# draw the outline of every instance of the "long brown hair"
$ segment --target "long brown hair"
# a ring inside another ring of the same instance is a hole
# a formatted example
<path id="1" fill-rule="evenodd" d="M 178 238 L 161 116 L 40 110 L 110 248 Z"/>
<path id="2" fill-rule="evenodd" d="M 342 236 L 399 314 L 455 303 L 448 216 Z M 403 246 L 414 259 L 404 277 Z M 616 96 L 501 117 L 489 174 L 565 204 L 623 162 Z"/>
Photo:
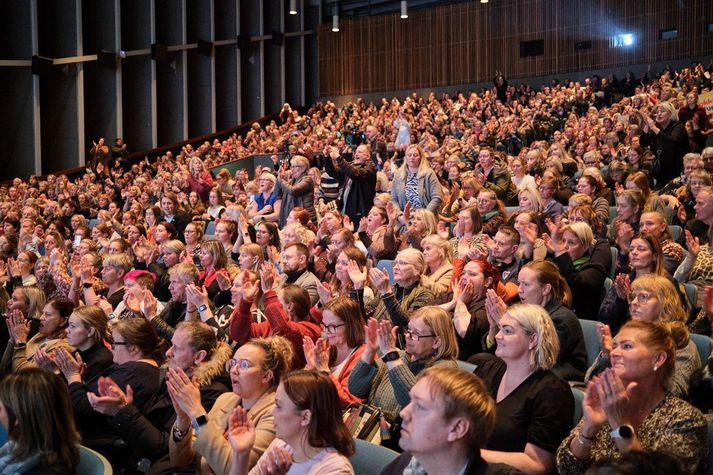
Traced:
<path id="1" fill-rule="evenodd" d="M 310 410 L 311 416 L 306 439 L 311 447 L 333 447 L 341 454 L 349 458 L 354 452 L 354 441 L 342 418 L 341 405 L 337 390 L 331 379 L 326 375 L 316 371 L 298 370 L 290 373 L 283 377 L 281 383 L 287 396 L 299 410 Z"/>
<path id="2" fill-rule="evenodd" d="M 39 454 L 42 464 L 62 468 L 64 473 L 73 473 L 79 461 L 79 450 L 80 436 L 76 429 L 69 393 L 65 383 L 45 369 L 32 367 L 21 369 L 6 376 L 0 385 L 0 400 L 7 413 L 9 438 L 13 441 L 12 456 L 14 461 L 22 461 Z"/>

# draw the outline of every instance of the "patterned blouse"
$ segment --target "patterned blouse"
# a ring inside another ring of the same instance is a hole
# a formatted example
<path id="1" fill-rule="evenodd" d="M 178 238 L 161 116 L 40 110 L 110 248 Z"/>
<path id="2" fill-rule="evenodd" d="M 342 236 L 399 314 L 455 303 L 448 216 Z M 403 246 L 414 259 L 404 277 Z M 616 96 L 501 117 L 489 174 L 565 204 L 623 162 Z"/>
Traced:
<path id="1" fill-rule="evenodd" d="M 666 395 L 647 417 L 636 431 L 641 445 L 644 450 L 667 452 L 678 460 L 683 473 L 698 473 L 706 466 L 708 453 L 706 420 L 699 410 L 688 403 L 666 392 Z M 590 460 L 583 460 L 576 458 L 570 449 L 570 443 L 579 434 L 583 423 L 582 419 L 559 447 L 556 456 L 558 472 L 563 475 L 584 473 L 593 462 L 622 456 L 610 436 L 611 427 L 606 422 L 592 443 Z"/>
<path id="2" fill-rule="evenodd" d="M 405 195 L 406 199 L 411 205 L 411 209 L 421 209 L 426 207 L 422 202 L 418 189 L 418 178 L 417 173 L 413 173 L 407 172 L 407 177 L 405 187 Z"/>

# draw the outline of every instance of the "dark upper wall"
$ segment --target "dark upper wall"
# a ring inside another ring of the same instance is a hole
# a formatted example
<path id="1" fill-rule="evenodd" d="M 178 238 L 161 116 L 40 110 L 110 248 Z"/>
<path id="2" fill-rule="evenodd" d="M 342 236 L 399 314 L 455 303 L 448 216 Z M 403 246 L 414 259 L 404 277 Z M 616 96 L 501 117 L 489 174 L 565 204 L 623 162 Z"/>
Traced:
<path id="1" fill-rule="evenodd" d="M 32 3 L 26 0 L 3 0 L 0 4 L 0 16 L 12 19 L 0 33 L 0 109 L 6 113 L 0 116 L 0 181 L 36 173 L 44 174 L 80 166 L 86 160 L 93 141 L 103 136 L 110 143 L 120 135 L 134 152 L 225 129 L 278 111 L 286 99 L 297 107 L 317 100 L 316 69 L 316 28 L 320 17 L 318 5 L 301 1 L 298 16 L 288 16 L 289 0 L 83 0 L 39 1 L 33 16 Z M 64 63 L 44 66 L 39 75 L 32 75 L 31 59 L 35 53 Z M 167 61 L 154 61 L 150 55 L 152 42 L 168 46 Z M 286 32 L 282 45 L 272 43 L 272 31 Z M 249 45 L 237 48 L 237 34 L 249 35 Z M 98 55 L 101 49 L 114 54 L 125 49 L 126 58 Z M 213 42 L 212 48 L 197 48 L 202 41 Z"/>
<path id="2" fill-rule="evenodd" d="M 319 92 L 321 97 L 339 96 L 381 91 L 406 90 L 489 81 L 499 69 L 509 78 L 544 76 L 709 55 L 713 49 L 713 33 L 708 32 L 707 24 L 713 22 L 713 3 L 709 0 L 611 0 L 589 1 L 555 0 L 493 0 L 485 5 L 475 1 L 409 12 L 409 19 L 402 20 L 395 14 L 354 19 L 340 18 L 340 33 L 331 33 L 331 25 L 322 24 L 319 31 Z M 544 56 L 520 58 L 520 41 L 544 40 Z M 635 43 L 629 47 L 612 47 L 612 37 L 629 32 L 635 36 Z M 678 28 L 679 36 L 673 40 L 659 40 L 660 29 Z M 575 52 L 575 42 L 591 41 L 591 49 Z"/>

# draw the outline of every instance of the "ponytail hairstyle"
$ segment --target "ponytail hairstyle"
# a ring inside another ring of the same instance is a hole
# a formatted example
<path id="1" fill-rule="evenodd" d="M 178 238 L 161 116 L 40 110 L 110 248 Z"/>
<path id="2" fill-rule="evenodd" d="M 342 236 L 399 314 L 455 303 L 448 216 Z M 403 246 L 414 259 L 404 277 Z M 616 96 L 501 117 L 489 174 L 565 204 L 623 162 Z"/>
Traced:
<path id="1" fill-rule="evenodd" d="M 531 270 L 535 272 L 537 281 L 541 286 L 550 285 L 551 290 L 549 296 L 547 296 L 547 302 L 560 302 L 567 307 L 570 307 L 572 303 L 572 292 L 567 282 L 560 273 L 556 265 L 549 261 L 541 260 L 527 262 L 522 268 Z"/>

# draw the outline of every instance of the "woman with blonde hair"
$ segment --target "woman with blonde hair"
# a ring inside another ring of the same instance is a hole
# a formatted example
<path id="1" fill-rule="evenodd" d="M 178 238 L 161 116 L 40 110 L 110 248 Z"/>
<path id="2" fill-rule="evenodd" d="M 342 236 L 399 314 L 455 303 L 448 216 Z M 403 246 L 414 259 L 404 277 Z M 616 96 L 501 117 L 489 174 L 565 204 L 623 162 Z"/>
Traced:
<path id="1" fill-rule="evenodd" d="M 249 270 L 257 272 L 264 261 L 264 254 L 261 246 L 255 243 L 247 243 L 240 246 L 240 251 L 237 260 L 239 266 L 241 270 Z"/>
<path id="2" fill-rule="evenodd" d="M 413 144 L 406 147 L 404 162 L 402 166 L 395 172 L 392 190 L 392 200 L 402 211 L 406 205 L 409 202 L 412 209 L 425 208 L 433 213 L 437 212 L 442 202 L 442 189 L 438 178 L 426 158 L 425 153 L 420 146 Z"/>
<path id="3" fill-rule="evenodd" d="M 431 288 L 435 296 L 440 296 L 449 293 L 451 289 L 451 282 L 453 277 L 452 248 L 450 242 L 437 234 L 431 234 L 422 239 L 420 244 L 426 266 L 426 275 L 428 284 Z"/>
<path id="4" fill-rule="evenodd" d="M 409 248 L 399 252 L 393 263 L 394 286 L 391 285 L 388 271 L 375 268 L 370 269 L 368 275 L 381 298 L 376 298 L 366 303 L 364 313 L 367 318 L 373 317 L 377 320 L 390 319 L 393 324 L 399 327 L 398 344 L 400 348 L 404 346 L 403 331 L 409 320 L 409 315 L 416 310 L 433 302 L 433 293 L 426 283 L 424 277 L 426 266 L 423 255 L 419 250 Z"/>
<path id="5" fill-rule="evenodd" d="M 516 304 L 506 309 L 501 317 L 493 308 L 488 308 L 488 317 L 492 327 L 497 325 L 495 356 L 484 354 L 474 356 L 470 361 L 477 364 L 476 375 L 482 378 L 490 394 L 496 400 L 496 418 L 495 427 L 487 443 L 480 452 L 486 462 L 507 464 L 524 473 L 549 473 L 554 467 L 556 450 L 570 429 L 574 410 L 574 399 L 568 384 L 555 375 L 551 370 L 555 365 L 560 351 L 559 339 L 552 320 L 546 310 L 539 305 L 527 304 Z"/>
<path id="6" fill-rule="evenodd" d="M 92 382 L 107 368 L 112 364 L 114 358 L 104 342 L 109 340 L 109 328 L 107 316 L 103 310 L 97 306 L 82 306 L 75 309 L 69 317 L 66 333 L 68 343 L 76 349 L 84 365 L 84 377 L 86 382 Z"/>
<path id="7" fill-rule="evenodd" d="M 639 277 L 632 282 L 629 297 L 629 313 L 632 320 L 639 320 L 654 323 L 664 323 L 668 325 L 675 343 L 675 355 L 676 363 L 675 370 L 668 389 L 675 395 L 683 398 L 687 397 L 692 377 L 701 369 L 701 362 L 695 344 L 691 339 L 686 324 L 687 314 L 675 285 L 669 278 L 651 273 Z M 610 365 L 610 360 L 612 333 L 608 325 L 600 324 L 599 331 L 602 350 L 600 356 L 587 373 L 586 380 L 599 373 Z"/>
<path id="8" fill-rule="evenodd" d="M 208 201 L 210 192 L 214 185 L 214 182 L 212 176 L 205 166 L 202 160 L 195 155 L 188 160 L 188 169 L 187 180 L 190 190 L 196 192 L 204 203 Z"/>
<path id="9" fill-rule="evenodd" d="M 421 241 L 426 237 L 436 234 L 438 221 L 435 214 L 425 209 L 417 209 L 411 212 L 411 218 L 406 227 L 402 229 L 397 239 L 400 243 L 399 249 L 404 249 L 410 247 L 421 250 Z"/>
<path id="10" fill-rule="evenodd" d="M 588 224 L 583 222 L 575 222 L 563 227 L 552 226 L 553 236 L 545 233 L 544 238 L 548 251 L 554 255 L 554 263 L 558 266 L 560 273 L 569 283 L 573 296 L 573 310 L 578 318 L 596 320 L 601 299 L 601 291 L 609 270 L 598 260 L 592 259 L 596 242 L 592 230 Z"/>
<path id="11" fill-rule="evenodd" d="M 380 407 L 390 421 L 394 419 L 402 407 L 409 403 L 410 399 L 408 392 L 413 385 L 419 372 L 428 367 L 457 367 L 458 347 L 451 317 L 445 310 L 432 306 L 426 306 L 418 310 L 411 315 L 404 330 L 406 337 L 405 351 L 397 349 L 391 322 L 369 319 L 366 331 L 366 347 L 361 358 L 353 368 L 349 378 L 349 390 L 354 396 L 365 399 L 366 403 Z"/>

